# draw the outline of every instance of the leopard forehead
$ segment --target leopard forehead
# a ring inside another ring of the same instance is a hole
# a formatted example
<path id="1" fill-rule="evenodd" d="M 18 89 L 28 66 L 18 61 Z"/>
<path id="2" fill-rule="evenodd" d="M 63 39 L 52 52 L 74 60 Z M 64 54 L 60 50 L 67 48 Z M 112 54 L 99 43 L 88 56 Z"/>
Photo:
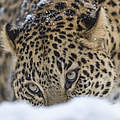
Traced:
<path id="1" fill-rule="evenodd" d="M 13 83 L 15 94 L 18 99 L 22 99 L 27 100 L 33 104 L 36 105 L 42 104 L 46 105 L 50 105 L 66 101 L 75 96 L 84 95 L 105 96 L 111 91 L 113 84 L 113 80 L 115 76 L 113 65 L 110 58 L 103 50 L 99 50 L 93 49 L 94 43 L 90 44 L 83 36 L 86 32 L 90 30 L 95 24 L 97 20 L 99 13 L 99 9 L 91 4 L 91 3 L 79 0 L 71 0 L 67 1 L 61 0 L 62 1 L 53 0 L 55 1 L 48 4 L 42 4 L 38 6 L 29 20 L 23 24 L 22 28 L 13 30 L 14 34 L 12 36 L 9 30 L 11 27 L 9 24 L 5 27 L 8 31 L 8 37 L 12 40 L 13 44 L 13 50 L 15 52 L 17 59 L 14 78 Z M 76 75 L 75 80 L 68 80 L 68 73 L 72 73 Z M 32 90 L 40 91 L 38 92 L 31 93 Z M 92 24 L 88 23 L 91 21 Z"/>

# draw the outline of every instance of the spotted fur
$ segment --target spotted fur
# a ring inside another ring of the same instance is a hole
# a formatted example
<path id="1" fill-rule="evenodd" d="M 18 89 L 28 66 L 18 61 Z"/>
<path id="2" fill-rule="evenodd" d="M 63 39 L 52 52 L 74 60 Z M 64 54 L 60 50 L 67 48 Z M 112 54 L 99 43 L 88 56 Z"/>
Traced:
<path id="1" fill-rule="evenodd" d="M 116 70 L 117 76 L 115 80 L 115 84 L 112 92 L 109 97 L 113 102 L 113 100 L 116 101 L 120 101 L 120 71 L 119 73 L 120 67 L 120 56 L 119 58 L 120 54 L 120 1 L 118 0 L 95 0 L 97 1 L 92 1 L 94 2 L 99 6 L 104 8 L 104 16 L 106 16 L 107 17 L 103 17 L 106 19 L 102 19 L 100 20 L 105 22 L 100 22 L 102 23 L 100 25 L 98 24 L 94 30 L 94 32 L 97 28 L 98 32 L 96 34 L 96 31 L 94 35 L 94 33 L 92 33 L 92 37 L 90 37 L 90 39 L 93 38 L 97 38 L 98 42 L 102 43 L 105 49 L 108 53 L 113 61 L 114 65 Z M 101 37 L 100 38 L 97 34 L 101 33 Z M 99 27 L 102 26 L 103 23 L 103 26 L 104 27 Z M 103 42 L 100 42 L 101 41 Z"/>

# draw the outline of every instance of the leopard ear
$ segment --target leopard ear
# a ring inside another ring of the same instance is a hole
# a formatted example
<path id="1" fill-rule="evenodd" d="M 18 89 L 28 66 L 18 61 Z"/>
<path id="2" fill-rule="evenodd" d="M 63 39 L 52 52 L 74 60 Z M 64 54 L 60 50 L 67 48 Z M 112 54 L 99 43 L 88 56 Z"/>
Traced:
<path id="1" fill-rule="evenodd" d="M 101 47 L 105 49 L 106 49 L 105 46 L 106 41 L 110 39 L 109 32 L 111 30 L 109 21 L 106 13 L 104 9 L 104 8 L 101 7 L 99 13 L 97 21 L 95 25 L 92 30 L 88 33 L 87 34 L 89 40 L 95 42 L 96 43 Z"/>
<path id="2" fill-rule="evenodd" d="M 17 36 L 19 36 L 19 29 L 8 23 L 8 24 L 5 25 L 2 32 L 2 46 L 6 52 L 7 51 L 12 52 L 14 54 L 18 53 L 17 52 L 16 39 Z"/>

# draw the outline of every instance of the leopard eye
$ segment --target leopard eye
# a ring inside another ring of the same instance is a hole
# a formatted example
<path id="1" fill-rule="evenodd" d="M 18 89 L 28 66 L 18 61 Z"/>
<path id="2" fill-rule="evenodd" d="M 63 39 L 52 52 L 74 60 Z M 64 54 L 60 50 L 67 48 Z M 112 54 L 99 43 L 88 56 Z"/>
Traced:
<path id="1" fill-rule="evenodd" d="M 33 84 L 29 84 L 29 88 L 32 92 L 37 93 L 39 92 L 39 89 L 37 85 Z"/>
<path id="2" fill-rule="evenodd" d="M 67 80 L 74 81 L 76 78 L 76 74 L 77 76 L 76 71 L 71 71 L 67 73 L 66 76 Z"/>
<path id="3" fill-rule="evenodd" d="M 66 80 L 65 78 L 66 82 L 65 84 L 65 88 L 67 91 L 70 87 L 71 89 L 72 84 L 77 80 L 79 68 L 77 68 L 73 70 L 68 72 L 66 75 Z"/>
<path id="4" fill-rule="evenodd" d="M 43 96 L 41 90 L 40 89 L 36 84 L 32 83 L 28 83 L 27 85 L 26 83 L 26 86 L 29 92 L 33 94 L 37 94 L 39 97 Z"/>

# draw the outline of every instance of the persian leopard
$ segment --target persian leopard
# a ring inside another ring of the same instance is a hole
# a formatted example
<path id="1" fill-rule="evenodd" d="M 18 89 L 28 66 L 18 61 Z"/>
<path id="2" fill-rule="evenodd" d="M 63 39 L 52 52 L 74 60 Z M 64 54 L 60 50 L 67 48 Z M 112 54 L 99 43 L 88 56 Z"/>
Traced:
<path id="1" fill-rule="evenodd" d="M 115 46 L 111 43 L 112 35 L 115 40 L 119 39 L 118 34 L 114 31 L 112 31 L 113 28 L 109 20 L 109 15 L 105 11 L 105 10 L 102 6 L 100 9 L 99 4 L 94 4 L 86 0 L 56 0 L 52 1 L 48 1 L 44 4 L 40 4 L 40 2 L 36 4 L 32 3 L 32 13 L 31 17 L 20 26 L 12 26 L 11 24 L 7 24 L 3 32 L 4 41 L 3 42 L 4 49 L 11 52 L 14 56 L 16 58 L 14 64 L 15 64 L 12 84 L 16 98 L 28 101 L 34 105 L 46 105 L 46 106 L 68 101 L 70 99 L 76 96 L 85 96 L 83 95 L 91 96 L 108 97 L 113 90 L 115 83 L 116 76 L 115 62 L 111 55 L 112 51 L 111 46 Z M 116 31 L 116 25 L 115 28 Z"/>

